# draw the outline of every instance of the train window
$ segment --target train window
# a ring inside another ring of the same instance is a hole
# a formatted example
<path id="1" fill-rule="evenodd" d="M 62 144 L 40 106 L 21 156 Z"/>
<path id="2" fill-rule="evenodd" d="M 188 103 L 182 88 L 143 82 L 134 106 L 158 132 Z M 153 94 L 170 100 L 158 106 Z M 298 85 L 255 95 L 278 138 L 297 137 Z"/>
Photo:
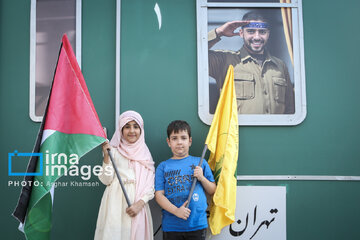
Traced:
<path id="1" fill-rule="evenodd" d="M 304 56 L 302 14 L 302 0 L 263 0 L 259 1 L 245 0 L 197 0 L 197 16 L 198 68 L 198 110 L 201 120 L 207 124 L 211 124 L 221 90 L 229 65 L 234 65 L 234 81 L 237 103 L 239 125 L 298 125 L 305 119 L 306 109 Z"/>
<path id="2" fill-rule="evenodd" d="M 42 117 L 44 113 L 56 65 L 61 43 L 62 36 L 66 33 L 75 52 L 79 64 L 81 67 L 81 0 L 31 0 L 30 29 L 30 101 L 29 112 L 30 118 L 34 121 L 42 121 Z"/>

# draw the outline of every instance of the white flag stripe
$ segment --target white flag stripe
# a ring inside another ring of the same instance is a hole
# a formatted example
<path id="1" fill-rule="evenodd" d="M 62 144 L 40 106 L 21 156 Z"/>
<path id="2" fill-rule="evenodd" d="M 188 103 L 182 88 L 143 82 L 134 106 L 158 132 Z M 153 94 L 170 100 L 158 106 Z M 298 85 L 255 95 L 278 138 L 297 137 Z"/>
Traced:
<path id="1" fill-rule="evenodd" d="M 41 142 L 41 146 L 45 140 L 54 133 L 56 132 L 55 130 L 47 129 L 43 131 L 42 139 Z"/>

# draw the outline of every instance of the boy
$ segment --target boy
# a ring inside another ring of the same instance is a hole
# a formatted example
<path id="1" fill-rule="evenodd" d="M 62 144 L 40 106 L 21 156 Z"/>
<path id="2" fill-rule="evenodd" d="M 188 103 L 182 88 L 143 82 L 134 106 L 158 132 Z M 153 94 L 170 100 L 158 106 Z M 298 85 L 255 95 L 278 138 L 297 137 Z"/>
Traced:
<path id="1" fill-rule="evenodd" d="M 205 192 L 210 195 L 214 194 L 216 187 L 211 170 L 207 162 L 203 160 L 202 167 L 198 166 L 200 159 L 199 157 L 194 157 L 189 155 L 189 148 L 192 142 L 190 127 L 186 121 L 177 120 L 170 123 L 167 129 L 167 142 L 173 154 L 173 157 L 159 164 L 156 170 L 155 179 L 155 198 L 158 204 L 163 208 L 162 227 L 164 240 L 171 239 L 171 240 L 182 239 L 201 239 L 205 240 L 206 230 L 208 226 L 206 215 L 207 204 Z M 188 208 L 186 206 L 188 197 L 193 180 L 193 176 L 197 178 L 197 183 Z"/>

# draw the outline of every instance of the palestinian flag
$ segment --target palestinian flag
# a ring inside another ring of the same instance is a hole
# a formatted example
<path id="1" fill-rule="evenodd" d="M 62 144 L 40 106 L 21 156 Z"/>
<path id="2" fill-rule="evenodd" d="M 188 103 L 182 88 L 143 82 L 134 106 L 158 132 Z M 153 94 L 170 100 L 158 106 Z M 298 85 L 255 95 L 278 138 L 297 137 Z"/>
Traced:
<path id="1" fill-rule="evenodd" d="M 26 176 L 25 180 L 28 184 L 23 188 L 16 208 L 13 214 L 21 223 L 27 240 L 37 240 L 50 239 L 53 193 L 53 185 L 59 178 L 70 170 L 74 171 L 77 160 L 91 150 L 105 141 L 106 137 L 93 104 L 83 77 L 68 39 L 65 34 L 62 39 L 62 43 L 47 106 L 34 149 L 32 153 L 42 153 L 43 157 L 42 162 L 39 157 L 31 157 L 27 169 L 27 174 L 36 173 L 41 173 L 41 176 Z"/>

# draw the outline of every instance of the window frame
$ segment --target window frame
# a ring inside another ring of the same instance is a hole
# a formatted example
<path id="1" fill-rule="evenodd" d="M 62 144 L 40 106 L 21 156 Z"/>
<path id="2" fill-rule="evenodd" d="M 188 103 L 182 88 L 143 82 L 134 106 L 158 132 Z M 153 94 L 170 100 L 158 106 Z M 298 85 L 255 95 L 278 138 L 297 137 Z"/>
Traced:
<path id="1" fill-rule="evenodd" d="M 292 0 L 292 3 L 271 3 L 247 2 L 209 2 L 206 0 L 197 0 L 196 6 L 197 16 L 197 51 L 198 73 L 198 113 L 201 120 L 206 124 L 210 125 L 213 117 L 209 110 L 209 93 L 208 44 L 207 40 L 208 26 L 208 8 L 276 8 L 287 7 L 292 9 L 293 41 L 294 71 L 295 113 L 293 114 L 238 114 L 238 120 L 239 125 L 248 126 L 254 126 L 261 125 L 265 126 L 280 125 L 298 125 L 306 118 L 306 102 L 305 79 L 304 46 L 303 28 L 302 7 L 302 0 Z"/>
<path id="2" fill-rule="evenodd" d="M 36 8 L 37 0 L 31 0 L 30 7 L 30 61 L 29 76 L 30 82 L 29 105 L 29 115 L 31 120 L 35 122 L 40 122 L 43 120 L 43 116 L 39 116 L 35 114 L 36 105 L 35 107 L 36 89 L 36 73 L 35 75 L 36 69 Z M 81 69 L 81 29 L 82 23 L 81 19 L 82 7 L 82 0 L 76 0 L 76 4 L 75 8 L 76 8 L 75 14 L 76 20 L 75 28 L 76 34 L 76 53 L 75 53 L 78 63 Z"/>

